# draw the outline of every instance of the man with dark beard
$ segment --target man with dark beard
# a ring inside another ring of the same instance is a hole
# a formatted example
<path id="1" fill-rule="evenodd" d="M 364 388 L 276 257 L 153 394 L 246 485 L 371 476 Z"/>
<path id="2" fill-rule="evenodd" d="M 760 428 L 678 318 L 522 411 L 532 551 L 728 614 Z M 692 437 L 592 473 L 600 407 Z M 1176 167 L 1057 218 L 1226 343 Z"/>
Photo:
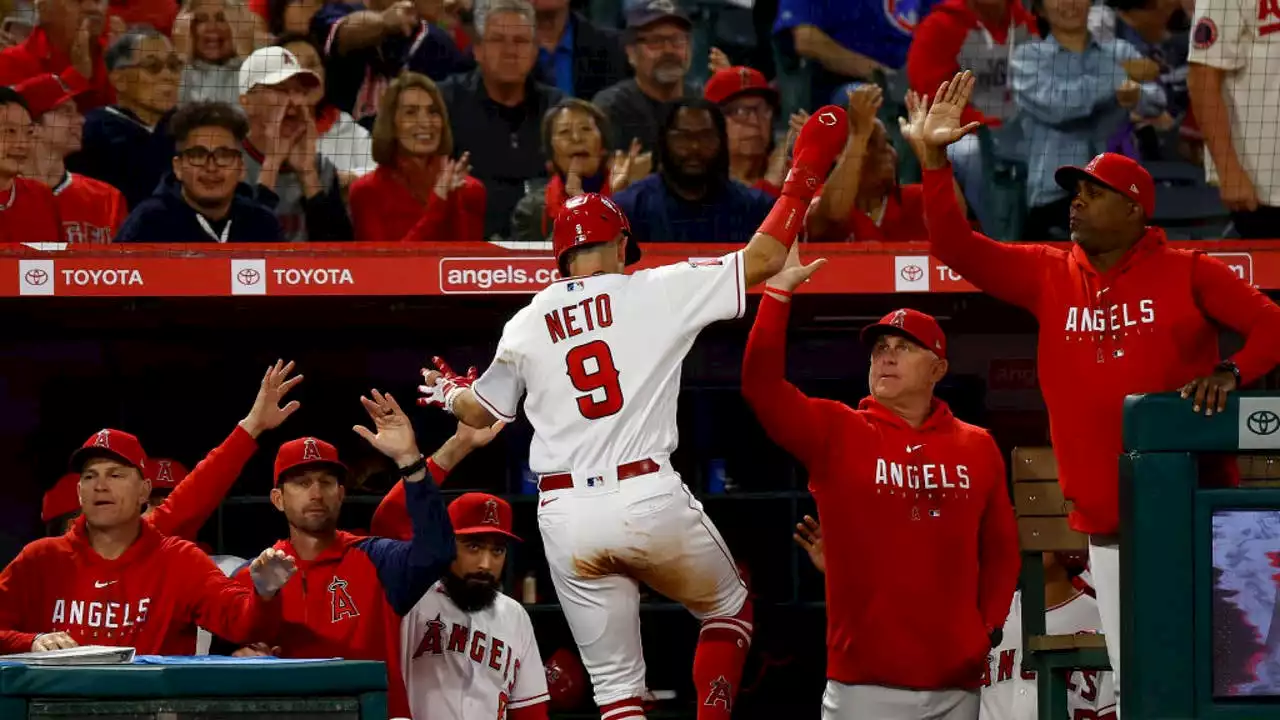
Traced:
<path id="1" fill-rule="evenodd" d="M 428 591 L 401 623 L 400 651 L 405 683 L 414 717 L 438 720 L 466 720 L 479 717 L 508 718 L 512 720 L 546 720 L 549 697 L 541 657 L 529 616 L 521 604 L 501 592 L 500 580 L 510 540 L 521 540 L 512 531 L 512 508 L 506 501 L 489 494 L 474 492 L 459 496 L 447 507 L 456 540 L 457 556 L 439 582 Z"/>
<path id="2" fill-rule="evenodd" d="M 632 236 L 636 241 L 713 242 L 746 244 L 771 210 L 774 199 L 762 191 L 744 186 L 730 178 L 727 131 L 724 116 L 717 106 L 701 98 L 681 99 L 673 104 L 663 124 L 658 149 L 659 172 L 633 184 L 613 198 L 631 221 Z"/>
<path id="3" fill-rule="evenodd" d="M 333 445 L 309 436 L 283 444 L 275 461 L 275 487 L 271 492 L 271 503 L 287 517 L 290 538 L 275 545 L 297 558 L 298 573 L 281 591 L 284 607 L 280 632 L 239 654 L 272 654 L 293 658 L 343 658 L 385 661 L 388 665 L 388 709 L 391 720 L 410 718 L 396 650 L 401 619 L 445 571 L 456 555 L 451 526 L 435 483 L 423 481 L 437 466 L 419 452 L 411 423 L 392 397 L 373 389 L 371 398 L 360 399 L 373 421 L 376 433 L 362 426 L 354 431 L 398 465 L 413 529 L 412 541 L 358 536 L 336 529 L 345 493 L 343 482 L 348 474 Z M 236 576 L 247 582 L 246 572 Z"/>

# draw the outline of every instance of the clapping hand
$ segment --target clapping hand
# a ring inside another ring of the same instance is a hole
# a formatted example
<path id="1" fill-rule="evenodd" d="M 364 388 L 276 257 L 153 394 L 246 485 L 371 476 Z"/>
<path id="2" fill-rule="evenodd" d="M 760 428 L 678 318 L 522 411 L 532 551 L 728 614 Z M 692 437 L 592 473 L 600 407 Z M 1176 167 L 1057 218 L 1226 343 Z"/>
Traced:
<path id="1" fill-rule="evenodd" d="M 268 548 L 250 563 L 250 575 L 258 595 L 265 600 L 271 599 L 284 586 L 297 570 L 294 558 L 275 548 Z"/>
<path id="2" fill-rule="evenodd" d="M 652 162 L 651 153 L 641 153 L 642 146 L 638 138 L 633 138 L 628 149 L 625 153 L 621 150 L 615 151 L 610 167 L 610 191 L 616 193 L 649 174 Z"/>
<path id="3" fill-rule="evenodd" d="M 853 136 L 864 140 L 869 139 L 874 129 L 878 113 L 883 103 L 883 91 L 881 87 L 873 83 L 863 83 L 855 89 L 848 92 L 848 118 Z"/>
<path id="4" fill-rule="evenodd" d="M 289 378 L 296 364 L 292 361 L 285 363 L 278 359 L 275 364 L 266 370 L 254 403 L 248 415 L 240 422 L 240 426 L 252 437 L 257 438 L 261 433 L 278 427 L 300 408 L 300 402 L 293 400 L 282 406 L 281 402 L 291 389 L 303 380 L 302 374 Z"/>
<path id="5" fill-rule="evenodd" d="M 435 192 L 438 197 L 443 200 L 448 198 L 449 194 L 463 186 L 471 170 L 471 166 L 469 162 L 469 152 L 465 152 L 456 160 L 445 158 L 435 184 Z"/>
<path id="6" fill-rule="evenodd" d="M 819 572 L 825 573 L 825 560 L 823 536 L 819 522 L 809 515 L 805 515 L 802 523 L 796 523 L 796 531 L 793 535 L 793 540 L 808 553 L 812 563 Z"/>

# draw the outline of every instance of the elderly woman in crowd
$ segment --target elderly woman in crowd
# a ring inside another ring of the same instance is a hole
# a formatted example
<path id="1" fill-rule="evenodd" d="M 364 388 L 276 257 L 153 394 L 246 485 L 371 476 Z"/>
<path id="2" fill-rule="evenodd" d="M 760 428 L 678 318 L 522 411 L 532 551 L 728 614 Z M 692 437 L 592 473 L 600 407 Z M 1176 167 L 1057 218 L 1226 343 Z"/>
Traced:
<path id="1" fill-rule="evenodd" d="M 239 99 L 238 73 L 241 62 L 258 47 L 266 44 L 269 39 L 261 22 L 238 0 L 187 0 L 174 25 L 173 39 L 176 50 L 187 61 L 181 77 L 179 104 L 203 101 L 218 101 L 235 105 Z"/>
<path id="2" fill-rule="evenodd" d="M 275 44 L 292 52 L 301 66 L 315 74 L 320 80 L 320 84 L 311 90 L 308 99 L 312 104 L 318 135 L 317 148 L 319 153 L 331 161 L 337 169 L 344 188 L 357 178 L 373 170 L 375 166 L 372 155 L 372 141 L 370 133 L 347 113 L 342 111 L 326 99 L 324 90 L 325 70 L 320 49 L 310 35 L 289 33 L 278 38 Z"/>
<path id="3" fill-rule="evenodd" d="M 467 154 L 456 160 L 451 159 L 453 140 L 446 108 L 436 84 L 426 76 L 407 71 L 393 81 L 382 96 L 372 134 L 373 156 L 378 168 L 354 182 L 349 193 L 357 241 L 414 241 L 437 240 L 482 241 L 487 193 L 482 183 L 469 175 L 470 168 Z"/>
<path id="4" fill-rule="evenodd" d="M 543 152 L 548 159 L 549 181 L 530 181 L 528 191 L 513 211 L 512 239 L 518 241 L 544 241 L 550 237 L 552 225 L 567 199 L 585 192 L 598 193 L 608 196 L 620 191 L 647 172 L 648 162 L 639 162 L 639 143 L 634 141 L 629 153 L 618 152 L 609 160 L 606 144 L 609 130 L 607 118 L 598 107 L 581 99 L 567 98 L 550 109 L 543 118 L 541 129 Z"/>

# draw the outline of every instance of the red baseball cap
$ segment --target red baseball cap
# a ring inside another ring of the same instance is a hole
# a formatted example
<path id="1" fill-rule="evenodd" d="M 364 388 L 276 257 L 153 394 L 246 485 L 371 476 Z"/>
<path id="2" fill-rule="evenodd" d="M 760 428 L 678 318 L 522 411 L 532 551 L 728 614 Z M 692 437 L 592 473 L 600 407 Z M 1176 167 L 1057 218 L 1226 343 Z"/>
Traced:
<path id="1" fill-rule="evenodd" d="M 755 69 L 743 66 L 736 66 L 716 71 L 707 82 L 704 89 L 704 99 L 716 104 L 721 105 L 742 94 L 749 93 L 761 95 L 776 105 L 778 101 L 778 93 L 769 84 L 763 73 Z"/>
<path id="2" fill-rule="evenodd" d="M 78 488 L 80 477 L 79 473 L 68 473 L 59 479 L 57 483 L 43 495 L 41 518 L 43 522 L 48 523 L 59 517 L 81 511 L 81 506 L 78 493 Z"/>
<path id="3" fill-rule="evenodd" d="M 891 312 L 883 317 L 879 322 L 865 327 L 861 332 L 861 338 L 864 343 L 869 345 L 884 334 L 892 334 L 902 336 L 935 353 L 939 358 L 946 359 L 946 338 L 936 319 L 929 315 L 910 308 L 905 308 Z"/>
<path id="4" fill-rule="evenodd" d="M 68 87 L 59 76 L 49 73 L 45 73 L 26 80 L 13 87 L 27 103 L 32 118 L 38 121 L 41 116 L 76 97 L 79 93 Z"/>
<path id="5" fill-rule="evenodd" d="M 144 476 L 151 481 L 153 490 L 160 490 L 164 491 L 173 490 L 188 474 L 188 469 L 178 461 L 170 459 L 163 459 L 151 458 Z"/>
<path id="6" fill-rule="evenodd" d="M 147 458 L 138 438 L 134 435 L 123 431 L 111 429 L 102 429 L 92 436 L 77 450 L 71 455 L 69 471 L 80 475 L 86 462 L 93 457 L 110 457 L 140 470 L 145 475 L 147 468 Z"/>
<path id="7" fill-rule="evenodd" d="M 326 466 L 335 471 L 341 480 L 347 476 L 348 469 L 340 460 L 336 449 L 333 445 L 313 437 L 304 437 L 285 443 L 280 447 L 275 460 L 274 471 L 274 485 L 278 486 L 284 474 L 297 468 L 309 466 Z"/>
<path id="8" fill-rule="evenodd" d="M 1126 197 L 1142 208 L 1147 218 L 1152 218 L 1155 208 L 1155 189 L 1154 182 L 1149 172 L 1136 161 L 1124 155 L 1107 152 L 1095 156 L 1085 167 L 1065 166 L 1058 168 L 1055 174 L 1057 184 L 1074 195 L 1078 189 L 1078 181 L 1087 179 L 1104 186 Z"/>
<path id="9" fill-rule="evenodd" d="M 448 511 L 454 534 L 461 535 L 496 533 L 521 541 L 519 537 L 512 532 L 512 509 L 509 503 L 498 497 L 486 493 L 472 492 L 461 495 L 449 504 Z"/>

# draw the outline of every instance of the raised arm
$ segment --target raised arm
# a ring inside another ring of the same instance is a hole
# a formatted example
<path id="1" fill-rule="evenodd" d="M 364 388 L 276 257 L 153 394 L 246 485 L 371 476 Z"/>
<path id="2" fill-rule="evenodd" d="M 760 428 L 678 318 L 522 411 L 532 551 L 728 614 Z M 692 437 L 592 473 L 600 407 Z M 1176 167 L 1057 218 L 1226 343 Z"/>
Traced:
<path id="1" fill-rule="evenodd" d="M 376 433 L 363 426 L 354 427 L 354 431 L 397 464 L 404 483 L 404 493 L 412 530 L 412 538 L 409 542 L 384 538 L 371 538 L 361 541 L 359 545 L 375 566 L 387 600 L 398 615 L 406 615 L 431 585 L 446 571 L 457 553 L 452 528 L 445 505 L 434 482 L 426 482 L 429 462 L 419 451 L 411 423 L 392 396 L 373 389 L 371 399 L 362 397 L 361 401 L 374 424 Z"/>
<path id="2" fill-rule="evenodd" d="M 786 334 L 792 292 L 826 261 L 818 260 L 806 266 L 801 264 L 794 250 L 787 260 L 787 267 L 770 282 L 762 299 L 747 343 L 742 370 L 742 392 L 769 437 L 807 466 L 818 460 L 831 440 L 830 432 L 832 411 L 840 406 L 832 401 L 809 398 L 785 378 L 785 356 Z"/>
<path id="3" fill-rule="evenodd" d="M 946 155 L 946 147 L 979 127 L 978 121 L 962 125 L 960 119 L 972 93 L 974 82 L 973 74 L 966 70 L 938 88 L 931 106 L 926 108 L 924 99 L 915 92 L 908 93 L 907 102 L 910 119 L 901 123 L 901 130 L 920 160 L 923 170 L 925 218 L 928 229 L 931 254 L 984 292 L 1035 312 L 1038 308 L 1047 247 L 1042 245 L 1001 243 L 971 230 L 966 218 L 957 201 L 953 173 Z"/>
<path id="4" fill-rule="evenodd" d="M 806 222 L 810 240 L 845 240 L 849 234 L 847 230 L 849 218 L 854 209 L 868 144 L 875 128 L 876 116 L 883 102 L 882 91 L 877 84 L 864 84 L 849 94 L 849 139 L 824 187 L 815 207 L 808 215 Z"/>
<path id="5" fill-rule="evenodd" d="M 742 253 L 744 285 L 752 287 L 774 276 L 783 268 L 788 252 L 803 229 L 808 206 L 844 147 L 849 136 L 847 114 L 844 109 L 829 105 L 818 110 L 806 122 L 796 140 L 793 165 L 783 184 L 782 193 L 769 214 Z"/>
<path id="6" fill-rule="evenodd" d="M 265 372 L 252 408 L 220 446 L 211 451 L 172 492 L 166 500 L 147 515 L 147 520 L 159 533 L 193 540 L 200 528 L 216 510 L 237 479 L 245 464 L 257 449 L 256 439 L 265 431 L 275 429 L 299 408 L 299 402 L 293 401 L 281 406 L 283 397 L 304 378 L 300 375 L 289 378 L 295 363 L 278 360 Z"/>

